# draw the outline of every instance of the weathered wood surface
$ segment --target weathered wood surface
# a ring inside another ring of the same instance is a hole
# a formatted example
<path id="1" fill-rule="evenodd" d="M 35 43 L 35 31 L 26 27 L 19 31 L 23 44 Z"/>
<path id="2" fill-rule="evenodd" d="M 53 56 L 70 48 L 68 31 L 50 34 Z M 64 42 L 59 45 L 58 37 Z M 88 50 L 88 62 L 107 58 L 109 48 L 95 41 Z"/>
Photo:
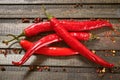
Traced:
<path id="1" fill-rule="evenodd" d="M 15 0 L 10 1 L 8 0 L 1 0 L 0 3 L 1 4 L 58 4 L 62 3 L 63 5 L 63 3 L 67 4 L 72 3 L 70 4 L 77 3 L 85 3 L 83 4 L 87 3 L 85 4 L 92 3 L 100 3 L 98 4 L 103 3 L 120 3 L 120 1 L 118 0 L 98 0 L 100 1 L 96 0 L 89 0 L 91 1 L 85 0 L 74 0 L 76 1 L 70 0 L 19 0 L 21 1 Z"/>
<path id="2" fill-rule="evenodd" d="M 79 55 L 66 57 L 51 57 L 39 55 L 34 55 L 23 65 L 37 65 L 44 66 L 42 65 L 53 66 L 67 66 L 76 67 L 74 66 L 81 67 L 93 67 L 93 65 L 97 67 L 98 65 L 93 63 L 93 62 L 90 61 L 86 59 Z M 14 61 L 19 61 L 23 56 L 23 54 L 19 55 L 21 54 L 8 54 L 6 58 L 4 55 L 0 55 L 1 56 L 0 60 L 0 64 L 3 65 L 11 65 L 13 64 L 10 62 Z M 112 54 L 108 54 L 111 55 L 107 57 L 105 56 L 106 52 L 105 54 L 101 56 L 103 59 L 107 59 L 105 60 L 107 61 L 115 64 L 116 67 L 119 67 L 120 65 L 120 59 L 119 61 L 120 56 L 112 56 Z M 97 53 L 99 53 L 98 55 L 100 56 L 100 52 Z"/>
<path id="3" fill-rule="evenodd" d="M 119 80 L 120 76 L 119 78 L 119 74 L 111 74 L 107 73 L 109 74 L 106 73 L 103 77 L 100 76 L 99 78 L 99 75 L 95 73 L 73 73 L 59 72 L 52 72 L 52 75 L 51 72 L 30 72 L 28 73 L 30 74 L 26 75 L 27 72 L 23 71 L 21 72 L 11 71 L 4 71 L 6 72 L 1 72 L 0 75 L 0 79 L 3 80 L 8 80 L 12 79 L 16 80 L 14 79 L 19 80 L 34 80 L 32 79 L 39 80 L 51 80 L 49 79 L 54 80 L 62 80 L 60 79 L 65 80 L 74 80 L 72 79 L 77 80 L 99 80 L 103 79 L 101 80 L 112 79 Z M 10 73 L 12 72 L 12 74 Z"/>
<path id="4" fill-rule="evenodd" d="M 18 22 L 20 23 L 15 22 L 17 23 L 1 23 L 0 26 L 0 36 L 4 36 L 8 34 L 12 34 L 19 35 L 23 30 L 25 28 L 35 23 L 24 23 Z M 111 35 L 109 36 L 118 36 L 120 35 L 116 35 L 113 31 L 110 31 L 109 27 L 102 27 L 104 28 L 96 29 L 92 30 L 91 32 L 98 35 L 99 36 L 104 36 L 108 33 L 106 32 L 111 32 Z M 120 29 L 120 27 L 119 20 L 115 21 L 116 20 L 110 20 L 113 25 L 114 28 L 118 30 Z M 46 34 L 41 34 L 41 33 L 39 34 L 44 35 Z M 116 26 L 117 23 L 118 26 Z M 81 19 L 80 21 L 82 21 Z M 87 18 L 87 20 L 88 20 L 88 19 Z M 13 29 L 13 27 L 14 27 L 14 28 Z"/>
<path id="5" fill-rule="evenodd" d="M 114 37 L 115 41 L 115 42 L 112 41 L 112 37 L 100 37 L 100 39 L 98 40 L 87 41 L 83 41 L 81 42 L 89 48 L 89 49 L 94 50 L 112 50 L 110 49 L 115 50 L 120 50 L 119 43 L 120 45 L 120 38 L 118 37 Z M 61 42 L 57 43 L 51 45 L 53 46 L 58 46 L 56 45 L 63 47 L 61 46 L 66 47 L 67 46 L 64 42 Z M 0 35 L 0 41 L 3 42 L 1 41 L 6 40 L 13 39 L 11 37 L 1 36 Z M 2 44 L 4 43 L 0 43 L 0 48 L 7 48 L 13 43 L 11 43 L 8 45 Z M 42 37 L 34 37 L 28 40 L 34 41 L 38 40 Z M 11 47 L 9 48 L 22 48 L 18 45 L 20 44 L 16 44 Z"/>
<path id="6" fill-rule="evenodd" d="M 59 72 L 52 72 L 52 75 L 51 72 L 32 72 L 27 75 L 27 77 L 23 75 L 26 75 L 27 72 L 23 71 L 21 72 L 11 71 L 4 71 L 6 72 L 1 72 L 0 75 L 0 79 L 3 80 L 7 80 L 12 79 L 16 80 L 14 79 L 21 80 L 34 80 L 32 79 L 39 80 L 51 80 L 49 79 L 54 80 L 62 80 L 60 79 L 65 80 L 74 80 L 72 79 L 79 80 L 99 80 L 103 79 L 101 80 L 112 79 L 119 80 L 120 76 L 119 78 L 119 74 L 111 74 L 107 73 L 109 74 L 106 73 L 103 77 L 100 76 L 99 78 L 99 75 L 95 73 L 73 73 Z M 10 73 L 12 72 L 12 74 Z"/>
<path id="7" fill-rule="evenodd" d="M 100 67 L 101 66 L 94 64 L 96 63 L 91 62 L 85 58 L 79 55 L 72 56 L 66 57 L 54 57 L 39 55 L 33 55 L 23 66 L 19 67 L 15 66 L 10 63 L 13 61 L 19 61 L 25 53 L 23 50 L 20 54 L 15 54 L 14 49 L 22 50 L 18 43 L 10 48 L 7 47 L 10 45 L 5 45 L 1 43 L 2 41 L 7 39 L 7 40 L 12 38 L 10 37 L 4 36 L 10 33 L 13 34 L 17 35 L 21 33 L 23 29 L 32 24 L 33 19 L 37 17 L 39 17 L 43 18 L 43 21 L 47 19 L 44 14 L 42 8 L 43 3 L 47 9 L 47 11 L 55 16 L 59 19 L 75 19 L 79 20 L 95 18 L 101 18 L 105 19 L 110 20 L 111 23 L 114 24 L 114 28 L 120 31 L 120 20 L 119 22 L 120 14 L 120 0 L 18 0 L 11 0 L 13 1 L 5 0 L 1 0 L 0 3 L 0 71 L 0 80 L 34 80 L 32 79 L 39 80 L 102 80 L 111 80 L 109 79 L 115 80 L 119 80 L 120 78 L 119 74 L 120 72 L 120 42 L 120 35 L 116 35 L 113 31 L 112 34 L 108 37 L 106 37 L 106 34 L 110 32 L 110 29 L 106 28 L 96 29 L 98 30 L 92 30 L 91 32 L 99 36 L 100 36 L 100 40 L 96 40 L 85 42 L 83 41 L 81 42 L 91 50 L 96 50 L 96 54 L 98 55 L 107 61 L 111 63 L 114 63 L 117 68 L 117 70 L 115 67 L 114 73 L 111 73 L 107 67 L 107 69 L 105 73 L 98 74 L 96 71 L 96 67 Z M 50 70 L 43 70 L 42 72 L 38 70 L 29 71 L 29 66 L 32 66 L 30 65 L 39 66 L 50 66 Z M 48 34 L 50 33 L 41 33 L 43 34 L 38 34 L 37 36 L 30 38 L 27 39 L 31 41 L 35 41 L 37 40 L 43 36 Z M 30 23 L 22 23 L 21 18 L 25 18 L 24 17 L 30 19 Z M 66 44 L 62 42 L 58 43 L 60 44 L 54 44 L 52 45 L 62 46 L 66 46 Z M 6 57 L 4 56 L 3 52 L 7 50 L 8 52 L 6 53 L 8 53 Z M 115 50 L 116 52 L 114 53 L 111 51 Z M 5 70 L 1 68 L 5 66 Z M 115 43 L 114 44 L 113 39 L 115 39 Z M 118 26 L 115 25 L 117 24 Z"/>
<path id="8" fill-rule="evenodd" d="M 48 12 L 52 14 L 58 18 L 120 18 L 120 5 L 116 5 L 110 6 L 111 5 L 105 6 L 104 4 L 101 8 L 100 6 L 102 5 L 99 5 L 97 9 L 94 4 L 93 8 L 91 8 L 92 4 L 91 6 L 89 5 L 84 8 L 83 6 L 83 8 L 79 7 L 75 7 L 75 5 L 45 5 L 47 9 L 47 13 Z M 0 5 L 0 18 L 23 18 L 21 17 L 33 18 L 37 17 L 46 18 L 45 16 L 41 5 Z M 108 8 L 109 7 L 111 8 Z"/>

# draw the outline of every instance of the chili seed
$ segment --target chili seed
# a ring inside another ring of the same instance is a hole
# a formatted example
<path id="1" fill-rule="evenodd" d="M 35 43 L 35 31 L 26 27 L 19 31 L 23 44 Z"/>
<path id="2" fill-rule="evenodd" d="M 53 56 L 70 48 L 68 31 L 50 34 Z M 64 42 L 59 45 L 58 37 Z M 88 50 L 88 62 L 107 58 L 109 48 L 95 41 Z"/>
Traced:
<path id="1" fill-rule="evenodd" d="M 35 18 L 33 22 L 34 23 L 38 23 L 42 21 L 42 19 L 40 18 Z"/>
<path id="2" fill-rule="evenodd" d="M 39 69 L 41 67 L 38 66 L 35 68 Z"/>
<path id="3" fill-rule="evenodd" d="M 75 4 L 74 7 L 75 8 L 79 7 L 79 4 Z"/>
<path id="4" fill-rule="evenodd" d="M 50 67 L 49 69 L 46 70 L 50 71 Z"/>
<path id="5" fill-rule="evenodd" d="M 106 69 L 104 68 L 100 71 L 103 73 L 107 72 L 106 71 Z"/>
<path id="6" fill-rule="evenodd" d="M 93 6 L 90 6 L 90 8 L 93 8 Z"/>
<path id="7" fill-rule="evenodd" d="M 116 53 L 116 51 L 114 50 L 112 50 L 112 53 Z"/>
<path id="8" fill-rule="evenodd" d="M 0 67 L 1 71 L 5 71 L 7 70 L 3 67 Z"/>
<path id="9" fill-rule="evenodd" d="M 66 70 L 67 69 L 63 68 L 63 71 L 66 72 Z"/>
<path id="10" fill-rule="evenodd" d="M 34 67 L 33 66 L 29 66 L 29 69 L 30 71 L 34 69 Z"/>
<path id="11" fill-rule="evenodd" d="M 44 70 L 41 68 L 39 68 L 38 71 L 42 72 Z"/>
<path id="12" fill-rule="evenodd" d="M 95 54 L 97 52 L 94 50 L 91 51 Z"/>
<path id="13" fill-rule="evenodd" d="M 110 79 L 112 79 L 112 76 L 109 76 Z"/>
<path id="14" fill-rule="evenodd" d="M 114 37 L 110 38 L 112 41 L 114 44 L 116 42 Z"/>
<path id="15" fill-rule="evenodd" d="M 19 54 L 19 50 L 15 49 L 11 50 L 16 54 Z"/>
<path id="16" fill-rule="evenodd" d="M 5 58 L 8 53 L 8 51 L 6 50 L 1 50 L 1 53 L 4 54 Z"/>
<path id="17" fill-rule="evenodd" d="M 30 20 L 26 18 L 22 18 L 22 23 L 29 23 L 30 21 Z"/>

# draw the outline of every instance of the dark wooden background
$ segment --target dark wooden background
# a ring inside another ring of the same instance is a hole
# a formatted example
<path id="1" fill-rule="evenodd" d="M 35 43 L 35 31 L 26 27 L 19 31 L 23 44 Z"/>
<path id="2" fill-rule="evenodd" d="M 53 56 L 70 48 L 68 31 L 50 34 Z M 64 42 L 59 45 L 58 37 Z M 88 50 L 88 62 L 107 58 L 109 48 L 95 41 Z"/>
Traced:
<path id="1" fill-rule="evenodd" d="M 120 36 L 117 34 L 112 33 L 108 38 L 106 35 L 112 32 L 107 28 L 103 28 L 91 31 L 91 32 L 100 36 L 100 40 L 89 41 L 87 42 L 81 42 L 84 44 L 91 50 L 95 50 L 97 55 L 101 56 L 104 59 L 111 63 L 112 63 L 116 64 L 114 68 L 110 69 L 105 68 L 105 73 L 103 68 L 91 62 L 79 55 L 72 56 L 66 57 L 51 57 L 40 55 L 33 55 L 23 66 L 19 67 L 15 66 L 10 63 L 13 61 L 19 61 L 25 53 L 18 44 L 15 45 L 10 48 L 7 47 L 11 45 L 6 45 L 2 43 L 1 42 L 4 40 L 11 39 L 11 37 L 4 36 L 10 33 L 17 35 L 21 33 L 23 29 L 32 24 L 32 21 L 37 17 L 43 18 L 43 21 L 47 19 L 44 14 L 42 8 L 41 10 L 43 3 L 46 7 L 48 12 L 52 14 L 59 19 L 75 19 L 79 20 L 90 19 L 98 19 L 100 18 L 110 20 L 111 23 L 114 24 L 114 28 L 118 30 L 119 32 L 120 26 L 119 27 L 120 19 L 120 0 L 10 0 L 0 0 L 0 69 L 0 80 L 120 80 Z M 47 33 L 43 34 L 40 34 L 36 36 L 29 39 L 29 40 L 33 41 L 38 40 L 41 36 L 46 34 Z M 30 23 L 22 23 L 21 19 L 23 18 L 28 18 L 30 21 Z M 60 45 L 64 46 L 64 43 L 59 43 L 58 46 Z M 5 57 L 3 53 L 6 53 L 7 51 L 7 56 Z M 18 52 L 22 50 L 22 51 L 19 55 Z M 102 72 L 98 71 L 101 68 Z M 113 51 L 117 51 L 114 54 Z"/>

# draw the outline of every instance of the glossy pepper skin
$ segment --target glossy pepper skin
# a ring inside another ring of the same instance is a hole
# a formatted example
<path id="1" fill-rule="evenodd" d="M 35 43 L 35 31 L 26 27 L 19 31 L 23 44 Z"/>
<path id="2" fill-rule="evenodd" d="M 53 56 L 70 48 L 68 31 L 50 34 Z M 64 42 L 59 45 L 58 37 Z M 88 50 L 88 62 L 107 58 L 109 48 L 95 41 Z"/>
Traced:
<path id="1" fill-rule="evenodd" d="M 68 56 L 80 54 L 78 52 L 69 48 L 53 47 L 49 47 L 45 46 L 47 47 L 43 47 L 39 49 L 34 53 L 40 55 L 53 56 Z M 20 43 L 21 47 L 26 50 L 29 50 L 30 47 L 34 45 L 35 44 L 26 40 L 21 40 Z"/>
<path id="2" fill-rule="evenodd" d="M 48 45 L 54 42 L 57 42 L 63 40 L 58 36 L 56 34 L 51 34 L 44 37 L 39 40 L 37 42 L 35 42 L 34 45 L 29 48 L 29 50 L 28 49 L 24 56 L 23 57 L 19 62 L 14 62 L 13 60 L 12 62 L 14 65 L 18 65 L 18 66 L 24 64 L 30 58 L 31 55 L 36 52 L 37 50 L 45 46 Z M 81 34 L 79 33 L 77 34 L 77 33 L 71 33 L 72 34 L 72 37 L 74 35 L 74 37 L 76 37 L 76 38 L 81 40 L 81 39 L 84 39 L 84 40 L 87 39 L 88 40 L 88 38 L 90 38 L 90 36 L 91 34 L 90 33 L 84 33 L 84 32 L 81 32 Z M 83 38 L 84 36 L 87 37 L 87 38 Z M 85 34 L 87 34 L 85 35 Z M 81 35 L 82 34 L 82 35 Z M 84 34 L 84 35 L 83 34 Z M 87 35 L 87 36 L 86 35 Z"/>
<path id="3" fill-rule="evenodd" d="M 60 24 L 62 24 L 64 28 L 68 31 L 87 31 L 99 28 L 106 27 L 104 26 L 108 27 L 113 28 L 111 23 L 105 20 L 86 20 L 82 21 L 70 20 L 59 20 Z M 25 28 L 23 32 L 25 36 L 30 37 L 38 34 L 39 33 L 48 31 L 52 31 L 53 30 L 51 26 L 49 21 L 45 21 L 47 22 L 42 22 L 33 24 L 26 28 Z"/>
<path id="4" fill-rule="evenodd" d="M 72 36 L 71 36 L 67 30 L 65 29 L 63 25 L 61 25 L 61 23 L 55 18 L 51 16 L 47 15 L 50 20 L 51 26 L 53 28 L 57 35 L 58 34 L 71 48 L 79 52 L 81 55 L 94 62 L 97 64 L 101 65 L 101 66 L 110 68 L 114 66 L 114 65 L 109 63 L 98 56 L 93 53 L 82 44 L 76 39 Z"/>

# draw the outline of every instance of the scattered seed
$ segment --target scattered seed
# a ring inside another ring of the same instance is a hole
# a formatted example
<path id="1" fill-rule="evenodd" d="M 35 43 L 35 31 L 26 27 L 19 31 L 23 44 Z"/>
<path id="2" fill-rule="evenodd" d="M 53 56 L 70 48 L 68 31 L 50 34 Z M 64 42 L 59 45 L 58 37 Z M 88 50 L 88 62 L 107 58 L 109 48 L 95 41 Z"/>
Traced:
<path id="1" fill-rule="evenodd" d="M 98 73 L 105 73 L 106 71 L 106 69 L 104 68 L 99 68 L 95 71 Z"/>
<path id="2" fill-rule="evenodd" d="M 55 72 L 58 72 L 56 69 Z"/>
<path id="3" fill-rule="evenodd" d="M 115 50 L 110 51 L 112 52 L 112 56 L 115 56 L 116 52 Z"/>
<path id="4" fill-rule="evenodd" d="M 110 79 L 112 79 L 112 76 L 109 76 Z"/>
<path id="5" fill-rule="evenodd" d="M 6 69 L 2 66 L 0 66 L 1 71 L 6 71 Z"/>
<path id="6" fill-rule="evenodd" d="M 106 69 L 104 68 L 100 71 L 103 73 L 107 72 L 106 71 Z"/>
<path id="7" fill-rule="evenodd" d="M 116 53 L 116 51 L 114 50 L 112 50 L 112 53 Z"/>
<path id="8" fill-rule="evenodd" d="M 74 5 L 74 8 L 80 7 L 79 6 L 78 2 L 77 4 Z"/>
<path id="9" fill-rule="evenodd" d="M 63 68 L 63 71 L 66 72 L 66 70 L 67 69 Z"/>
<path id="10" fill-rule="evenodd" d="M 111 37 L 110 39 L 114 44 L 116 41 L 114 37 Z"/>
<path id="11" fill-rule="evenodd" d="M 90 8 L 93 8 L 93 6 L 90 6 Z"/>
<path id="12" fill-rule="evenodd" d="M 5 58 L 7 56 L 8 52 L 7 50 L 1 50 L 1 53 L 4 54 Z"/>
<path id="13" fill-rule="evenodd" d="M 113 30 L 116 35 L 120 35 L 120 32 L 116 30 Z"/>
<path id="14" fill-rule="evenodd" d="M 19 54 L 19 50 L 17 49 L 12 49 L 12 50 L 15 54 Z"/>
<path id="15" fill-rule="evenodd" d="M 44 67 L 42 68 L 46 70 L 50 68 L 48 66 L 44 66 Z"/>
<path id="16" fill-rule="evenodd" d="M 33 21 L 33 23 L 38 23 L 42 21 L 42 19 L 40 18 L 35 18 Z"/>
<path id="17" fill-rule="evenodd" d="M 50 67 L 49 69 L 46 70 L 50 71 Z"/>
<path id="18" fill-rule="evenodd" d="M 115 54 L 112 54 L 112 56 L 115 56 Z"/>
<path id="19" fill-rule="evenodd" d="M 35 67 L 38 69 L 41 67 L 39 66 Z"/>
<path id="20" fill-rule="evenodd" d="M 44 70 L 41 68 L 39 68 L 38 71 L 42 72 Z"/>
<path id="21" fill-rule="evenodd" d="M 33 66 L 29 66 L 29 70 L 31 71 L 35 68 Z"/>
<path id="22" fill-rule="evenodd" d="M 95 54 L 97 52 L 94 50 L 91 51 Z"/>
<path id="23" fill-rule="evenodd" d="M 30 20 L 26 18 L 22 18 L 22 23 L 29 23 L 30 21 Z"/>

